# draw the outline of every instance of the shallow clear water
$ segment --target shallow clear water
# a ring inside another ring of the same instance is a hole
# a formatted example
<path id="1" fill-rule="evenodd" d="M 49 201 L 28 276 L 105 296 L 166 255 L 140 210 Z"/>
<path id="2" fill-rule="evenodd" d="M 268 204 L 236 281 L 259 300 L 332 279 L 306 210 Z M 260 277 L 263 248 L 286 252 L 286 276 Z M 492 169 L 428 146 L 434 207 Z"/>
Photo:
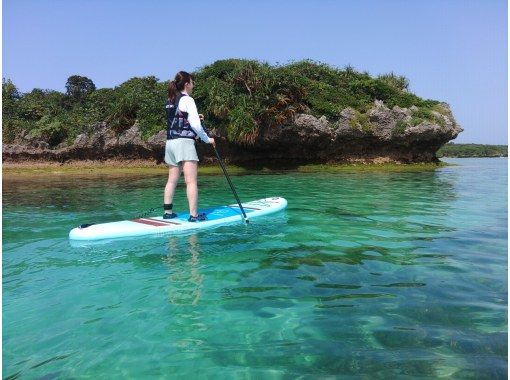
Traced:
<path id="1" fill-rule="evenodd" d="M 178 237 L 142 238 L 72 247 L 66 237 L 70 229 L 81 223 L 130 219 L 159 204 L 165 178 L 157 177 L 56 177 L 30 180 L 3 180 L 3 376 L 14 378 L 161 378 L 249 378 L 344 377 L 507 378 L 507 159 L 457 159 L 458 165 L 422 173 L 296 174 L 239 176 L 232 178 L 243 201 L 276 195 L 286 197 L 289 203 L 287 211 L 251 222 L 248 227 L 240 224 Z M 200 181 L 202 207 L 234 202 L 224 177 L 203 175 Z M 187 207 L 182 184 L 174 201 L 177 210 Z"/>

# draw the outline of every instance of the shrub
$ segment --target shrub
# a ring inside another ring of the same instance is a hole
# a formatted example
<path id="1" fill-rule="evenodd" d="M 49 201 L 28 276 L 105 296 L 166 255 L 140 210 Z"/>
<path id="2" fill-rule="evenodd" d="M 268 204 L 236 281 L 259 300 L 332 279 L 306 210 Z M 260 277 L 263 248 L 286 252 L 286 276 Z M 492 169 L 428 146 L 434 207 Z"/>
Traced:
<path id="1" fill-rule="evenodd" d="M 406 77 L 402 76 L 395 75 L 392 71 L 391 73 L 378 76 L 378 80 L 384 83 L 398 91 L 407 91 L 409 86 L 409 81 Z"/>
<path id="2" fill-rule="evenodd" d="M 369 118 L 367 114 L 359 113 L 361 112 L 357 111 L 355 117 L 350 120 L 349 123 L 350 127 L 354 129 L 359 129 L 365 132 L 369 132 L 372 130 L 372 126 L 369 120 Z"/>
<path id="3" fill-rule="evenodd" d="M 291 69 L 284 67 L 273 68 L 266 63 L 246 60 L 223 60 L 203 68 L 194 76 L 197 84 L 194 95 L 207 119 L 216 127 L 223 129 L 230 140 L 252 144 L 263 129 L 276 127 L 291 119 L 295 113 L 303 111 L 303 98 L 305 94 L 304 85 Z"/>
<path id="4" fill-rule="evenodd" d="M 58 121 L 53 121 L 46 123 L 46 122 L 38 124 L 38 128 L 32 130 L 29 135 L 32 137 L 38 137 L 47 142 L 51 146 L 56 146 L 66 139 L 68 134 L 68 130 L 65 125 Z"/>
<path id="5" fill-rule="evenodd" d="M 416 126 L 420 124 L 424 121 L 424 119 L 414 116 L 412 116 L 411 119 L 410 123 L 412 126 Z"/>
<path id="6" fill-rule="evenodd" d="M 404 134 L 405 131 L 408 125 L 405 121 L 401 120 L 397 120 L 396 124 L 392 131 L 392 135 L 394 135 L 396 136 Z"/>

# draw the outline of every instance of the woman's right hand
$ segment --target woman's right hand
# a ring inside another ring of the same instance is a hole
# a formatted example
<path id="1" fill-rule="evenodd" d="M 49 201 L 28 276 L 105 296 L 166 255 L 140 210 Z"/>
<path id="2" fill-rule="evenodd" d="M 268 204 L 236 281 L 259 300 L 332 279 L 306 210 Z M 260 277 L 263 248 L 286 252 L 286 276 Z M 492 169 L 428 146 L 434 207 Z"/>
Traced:
<path id="1" fill-rule="evenodd" d="M 216 147 L 215 143 L 215 139 L 213 138 L 209 138 L 209 144 L 211 144 L 215 147 Z"/>

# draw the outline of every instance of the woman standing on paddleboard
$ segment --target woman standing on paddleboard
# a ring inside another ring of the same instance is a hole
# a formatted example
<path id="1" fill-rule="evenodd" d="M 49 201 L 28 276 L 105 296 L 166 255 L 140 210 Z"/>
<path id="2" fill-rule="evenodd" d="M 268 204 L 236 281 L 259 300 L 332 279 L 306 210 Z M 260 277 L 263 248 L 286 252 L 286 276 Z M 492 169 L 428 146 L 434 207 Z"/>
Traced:
<path id="1" fill-rule="evenodd" d="M 194 222 L 206 220 L 205 214 L 198 214 L 198 192 L 197 181 L 198 157 L 195 146 L 195 139 L 200 138 L 203 142 L 215 145 L 215 140 L 209 137 L 202 127 L 201 122 L 194 99 L 190 96 L 194 85 L 192 76 L 188 72 L 180 71 L 176 75 L 174 80 L 170 82 L 168 90 L 168 103 L 166 107 L 167 115 L 167 138 L 165 150 L 165 161 L 169 167 L 169 176 L 164 192 L 164 219 L 171 219 L 177 217 L 173 210 L 173 197 L 177 183 L 182 172 L 184 172 L 190 214 L 189 221 Z"/>

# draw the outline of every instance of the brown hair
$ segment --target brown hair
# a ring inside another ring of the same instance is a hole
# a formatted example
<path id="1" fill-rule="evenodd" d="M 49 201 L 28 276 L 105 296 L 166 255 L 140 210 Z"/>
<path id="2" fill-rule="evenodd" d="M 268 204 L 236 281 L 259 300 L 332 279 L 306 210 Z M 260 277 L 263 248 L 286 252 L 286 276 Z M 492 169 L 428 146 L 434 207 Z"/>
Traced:
<path id="1" fill-rule="evenodd" d="M 183 91 L 186 83 L 190 83 L 193 78 L 192 75 L 184 71 L 179 71 L 175 76 L 174 80 L 169 82 L 168 91 L 168 98 L 171 103 L 174 103 L 177 97 L 181 91 Z"/>

